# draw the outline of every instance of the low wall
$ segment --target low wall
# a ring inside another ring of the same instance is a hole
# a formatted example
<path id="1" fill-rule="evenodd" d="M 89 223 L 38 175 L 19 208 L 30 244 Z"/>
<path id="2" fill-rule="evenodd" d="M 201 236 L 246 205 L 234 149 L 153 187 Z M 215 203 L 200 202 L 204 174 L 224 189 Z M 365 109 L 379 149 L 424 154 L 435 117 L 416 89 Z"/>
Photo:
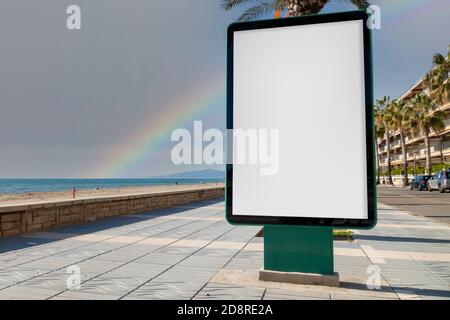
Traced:
<path id="1" fill-rule="evenodd" d="M 96 220 L 107 217 L 138 213 L 160 208 L 174 207 L 196 201 L 218 198 L 224 196 L 224 187 L 210 187 L 178 191 L 158 192 L 139 195 L 105 197 L 92 199 L 84 199 L 69 201 L 59 201 L 44 203 L 4 206 L 0 206 L 0 237 L 4 237 L 24 233 L 40 231 L 45 229 Z"/>
<path id="2" fill-rule="evenodd" d="M 402 186 L 403 184 L 403 176 L 392 176 L 393 184 L 396 186 Z M 383 184 L 388 184 L 388 177 L 380 177 L 380 183 Z M 408 177 L 409 181 L 413 176 L 414 175 L 409 175 Z"/>

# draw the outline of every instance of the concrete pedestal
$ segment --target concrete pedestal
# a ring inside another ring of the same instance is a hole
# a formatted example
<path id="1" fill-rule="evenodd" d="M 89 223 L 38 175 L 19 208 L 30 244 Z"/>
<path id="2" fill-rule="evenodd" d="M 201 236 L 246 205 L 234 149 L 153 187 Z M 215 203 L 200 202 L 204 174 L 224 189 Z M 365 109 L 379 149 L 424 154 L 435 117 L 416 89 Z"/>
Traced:
<path id="1" fill-rule="evenodd" d="M 259 280 L 264 281 L 268 281 L 288 283 L 306 285 L 317 285 L 335 287 L 339 287 L 340 283 L 339 279 L 339 275 L 337 272 L 332 274 L 301 273 L 299 272 L 285 272 L 279 271 L 265 270 L 261 269 L 259 272 Z"/>

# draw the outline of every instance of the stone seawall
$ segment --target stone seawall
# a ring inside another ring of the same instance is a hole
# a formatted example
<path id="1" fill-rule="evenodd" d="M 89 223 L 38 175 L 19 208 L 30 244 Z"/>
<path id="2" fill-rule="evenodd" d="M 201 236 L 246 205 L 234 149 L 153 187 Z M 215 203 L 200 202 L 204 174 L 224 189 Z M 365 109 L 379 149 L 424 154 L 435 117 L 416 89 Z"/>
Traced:
<path id="1" fill-rule="evenodd" d="M 55 227 L 63 226 L 91 221 L 107 217 L 138 213 L 160 208 L 174 207 L 196 201 L 218 198 L 224 196 L 224 187 L 210 187 L 208 188 L 200 188 L 178 191 L 158 192 L 146 194 L 106 197 L 90 199 L 83 199 L 68 201 L 61 201 L 26 204 L 0 206 L 0 237 L 10 236 L 19 234 L 39 231 Z"/>

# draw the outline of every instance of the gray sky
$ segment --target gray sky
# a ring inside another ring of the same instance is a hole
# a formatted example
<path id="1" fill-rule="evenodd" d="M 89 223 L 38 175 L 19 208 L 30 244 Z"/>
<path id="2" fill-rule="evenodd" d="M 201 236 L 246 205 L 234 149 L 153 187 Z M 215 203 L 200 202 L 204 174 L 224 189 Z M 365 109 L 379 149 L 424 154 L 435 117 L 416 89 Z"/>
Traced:
<path id="1" fill-rule="evenodd" d="M 225 86 L 226 27 L 240 12 L 225 12 L 219 7 L 220 0 L 95 0 L 39 0 L 1 0 L 0 7 L 0 177 L 93 177 L 105 174 L 92 171 L 104 162 L 119 162 L 122 149 L 132 148 L 134 132 L 137 126 L 157 127 L 164 115 L 182 113 L 184 109 L 184 97 L 213 80 Z M 434 52 L 445 52 L 450 40 L 450 2 L 446 0 L 408 1 L 393 1 L 381 0 L 372 2 L 380 5 L 383 11 L 382 29 L 374 32 L 375 97 L 386 95 L 398 97 L 431 67 L 431 57 Z M 154 150 L 148 157 L 144 155 L 132 165 L 118 165 L 111 175 L 125 177 L 145 177 L 184 170 L 201 169 L 200 167 L 175 167 L 170 162 L 169 134 L 166 144 L 153 146 Z M 207 111 L 199 114 L 206 126 L 223 128 L 225 119 L 225 99 L 211 102 Z M 70 31 L 66 28 L 66 7 L 71 4 L 80 5 L 82 12 L 82 30 Z M 325 11 L 352 9 L 336 0 Z M 186 119 L 184 126 L 190 128 L 193 124 Z"/>

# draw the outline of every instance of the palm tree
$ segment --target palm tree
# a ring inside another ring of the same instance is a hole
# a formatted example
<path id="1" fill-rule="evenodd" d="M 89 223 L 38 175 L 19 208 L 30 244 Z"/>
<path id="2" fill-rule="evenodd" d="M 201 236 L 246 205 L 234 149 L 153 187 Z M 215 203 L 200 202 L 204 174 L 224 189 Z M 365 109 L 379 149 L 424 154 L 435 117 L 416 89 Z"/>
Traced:
<path id="1" fill-rule="evenodd" d="M 389 122 L 389 126 L 395 131 L 399 131 L 402 152 L 403 164 L 403 186 L 409 186 L 408 175 L 408 164 L 406 148 L 406 137 L 410 131 L 410 123 L 407 112 L 406 103 L 402 100 L 395 100 L 386 108 L 387 116 L 387 121 Z"/>
<path id="2" fill-rule="evenodd" d="M 448 74 L 450 70 L 450 45 L 449 47 L 449 51 L 446 57 L 439 53 L 434 54 L 432 59 L 433 63 L 433 69 L 426 76 L 425 81 L 429 88 L 433 93 L 434 99 L 436 103 L 440 104 L 444 104 L 449 100 L 450 96 L 450 84 L 448 80 Z"/>
<path id="3" fill-rule="evenodd" d="M 248 5 L 238 20 L 241 21 L 248 21 L 267 14 L 273 14 L 274 17 L 279 17 L 284 14 L 287 16 L 297 16 L 305 14 L 315 14 L 320 12 L 327 3 L 332 2 L 329 0 L 266 0 L 268 1 L 260 0 L 222 0 L 222 5 L 225 10 L 229 10 L 241 5 Z M 351 3 L 360 9 L 367 9 L 370 4 L 367 0 L 343 0 Z"/>
<path id="4" fill-rule="evenodd" d="M 437 132 L 445 127 L 444 121 L 445 117 L 444 112 L 435 110 L 435 104 L 427 94 L 422 93 L 414 98 L 412 105 L 407 107 L 405 111 L 410 123 L 412 131 L 416 136 L 420 136 L 424 138 L 426 153 L 426 173 L 431 174 L 432 169 L 431 158 L 430 135 L 432 130 Z"/>
<path id="5" fill-rule="evenodd" d="M 380 121 L 384 130 L 384 137 L 386 141 L 387 159 L 388 180 L 388 184 L 393 184 L 392 176 L 391 155 L 391 145 L 390 147 L 391 129 L 389 119 L 389 115 L 386 109 L 387 109 L 391 102 L 390 98 L 389 96 L 385 96 L 381 99 L 376 100 L 376 107 L 383 112 L 379 113 Z"/>
<path id="6" fill-rule="evenodd" d="M 426 79 L 426 83 L 432 92 L 433 97 L 434 95 L 434 100 L 437 104 L 442 105 L 449 101 L 450 97 L 450 83 L 448 80 L 448 75 L 450 71 L 450 46 L 449 44 L 448 49 L 447 57 L 445 57 L 439 53 L 434 54 L 432 59 L 433 63 L 433 70 L 427 74 Z M 440 158 L 442 163 L 444 163 L 443 144 L 443 138 L 442 134 L 439 138 L 440 144 Z"/>
<path id="7" fill-rule="evenodd" d="M 380 177 L 381 163 L 380 148 L 378 143 L 378 139 L 382 139 L 384 137 L 385 133 L 385 129 L 383 121 L 383 109 L 376 105 L 375 108 L 374 116 L 375 124 L 375 133 L 376 155 L 377 175 L 377 179 L 376 183 L 380 185 Z"/>

